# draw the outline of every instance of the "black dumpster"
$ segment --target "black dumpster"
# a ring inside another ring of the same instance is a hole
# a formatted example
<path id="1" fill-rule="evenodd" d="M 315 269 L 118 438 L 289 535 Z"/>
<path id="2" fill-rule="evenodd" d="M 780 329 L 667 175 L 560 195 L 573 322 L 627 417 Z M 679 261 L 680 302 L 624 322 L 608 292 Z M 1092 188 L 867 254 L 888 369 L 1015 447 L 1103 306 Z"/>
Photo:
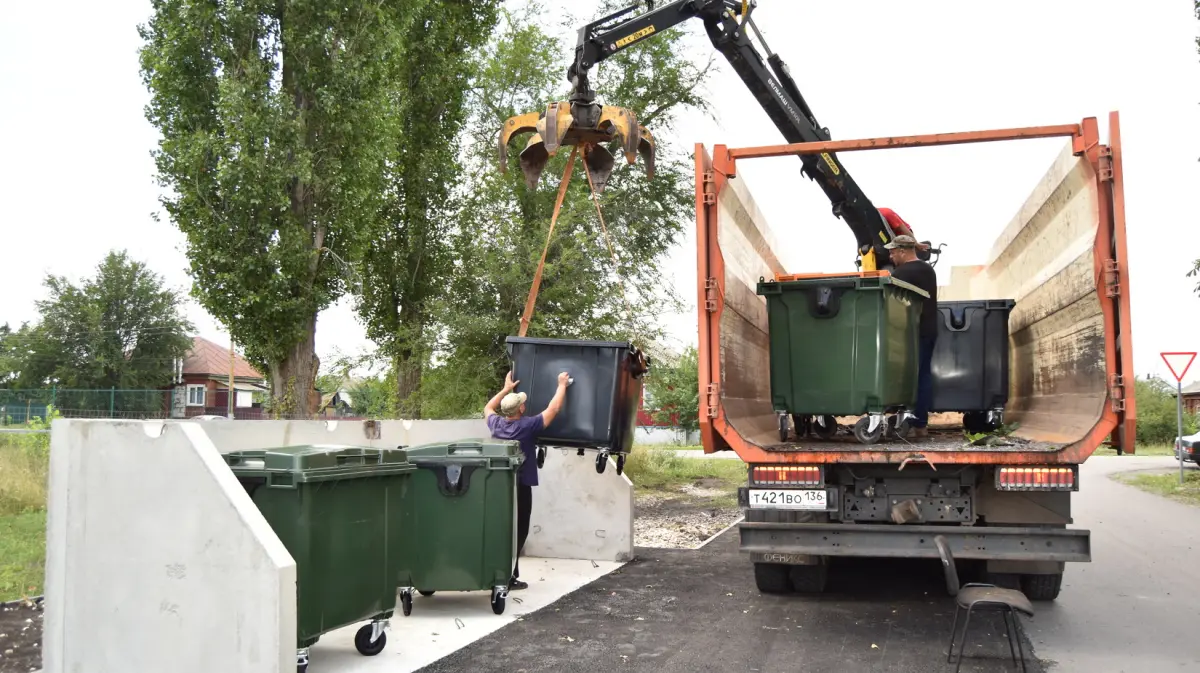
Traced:
<path id="1" fill-rule="evenodd" d="M 572 380 L 563 410 L 538 438 L 540 446 L 569 447 L 597 451 L 597 471 L 603 473 L 609 454 L 617 454 L 617 470 L 623 470 L 624 457 L 632 448 L 637 413 L 642 390 L 641 379 L 649 368 L 649 358 L 628 342 L 615 342 L 508 337 L 506 341 L 514 378 L 519 381 L 517 391 L 527 393 L 527 413 L 540 413 L 549 403 L 557 390 L 557 377 L 562 372 L 568 372 Z M 544 459 L 544 451 L 539 451 L 539 465 Z"/>
<path id="2" fill-rule="evenodd" d="M 994 429 L 1003 423 L 1003 411 L 1008 399 L 1009 387 L 1009 364 L 1008 319 L 1015 302 L 1010 300 L 939 301 L 938 336 L 932 359 L 933 399 L 931 412 L 963 412 L 964 428 L 973 433 Z"/>

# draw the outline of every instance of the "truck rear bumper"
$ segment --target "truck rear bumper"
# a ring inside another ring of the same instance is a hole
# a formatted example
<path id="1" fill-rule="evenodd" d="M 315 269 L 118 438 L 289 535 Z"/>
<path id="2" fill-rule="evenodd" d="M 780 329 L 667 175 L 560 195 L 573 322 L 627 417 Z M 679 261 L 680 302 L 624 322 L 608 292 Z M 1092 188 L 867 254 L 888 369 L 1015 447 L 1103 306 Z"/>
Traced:
<path id="1" fill-rule="evenodd" d="M 766 555 L 775 562 L 788 563 L 788 557 L 831 556 L 938 558 L 938 552 L 933 539 L 937 534 L 945 537 L 955 559 L 1027 561 L 1090 562 L 1090 530 L 1029 527 L 987 527 L 908 525 L 871 525 L 824 523 L 787 523 L 743 522 L 739 525 L 740 549 L 759 559 Z"/>

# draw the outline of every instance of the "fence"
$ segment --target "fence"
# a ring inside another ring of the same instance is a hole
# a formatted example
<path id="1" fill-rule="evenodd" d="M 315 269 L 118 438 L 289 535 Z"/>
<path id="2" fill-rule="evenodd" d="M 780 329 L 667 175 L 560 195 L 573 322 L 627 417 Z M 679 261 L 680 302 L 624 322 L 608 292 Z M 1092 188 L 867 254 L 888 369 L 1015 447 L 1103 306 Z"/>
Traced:
<path id="1" fill-rule="evenodd" d="M 21 390 L 0 389 L 0 424 L 23 424 L 35 418 L 46 418 L 48 407 L 54 407 L 63 417 L 94 418 L 127 418 L 132 419 L 165 418 L 170 414 L 170 392 L 162 390 L 85 389 L 50 388 Z"/>

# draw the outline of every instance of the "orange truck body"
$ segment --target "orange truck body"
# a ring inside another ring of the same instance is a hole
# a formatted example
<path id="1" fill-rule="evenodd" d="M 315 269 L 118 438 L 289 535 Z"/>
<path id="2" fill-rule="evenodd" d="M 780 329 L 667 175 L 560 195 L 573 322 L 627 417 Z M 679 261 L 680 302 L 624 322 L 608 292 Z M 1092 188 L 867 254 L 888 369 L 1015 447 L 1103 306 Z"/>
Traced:
<path id="1" fill-rule="evenodd" d="M 1112 112 L 1107 145 L 1101 143 L 1095 117 L 1070 125 L 733 149 L 718 144 L 711 153 L 699 143 L 695 150 L 700 417 L 702 443 L 706 452 L 733 450 L 748 464 L 898 463 L 915 458 L 931 464 L 1079 464 L 1106 442 L 1127 453 L 1134 453 L 1135 418 L 1127 256 L 1118 113 Z M 941 300 L 1014 298 L 1017 303 L 1010 317 L 1010 397 L 1005 419 L 1020 425 L 1015 435 L 1033 442 L 1034 450 L 898 450 L 860 445 L 834 448 L 819 442 L 778 451 L 778 420 L 771 404 L 765 301 L 754 293 L 757 280 L 788 275 L 773 251 L 771 233 L 745 185 L 738 182 L 736 166 L 750 158 L 1053 137 L 1066 137 L 1065 148 L 995 243 L 989 261 L 982 266 L 953 268 L 951 285 L 938 289 Z"/>
<path id="2" fill-rule="evenodd" d="M 695 146 L 700 433 L 705 452 L 732 450 L 748 464 L 747 485 L 737 494 L 746 518 L 738 525 L 741 551 L 749 552 L 760 591 L 823 591 L 829 559 L 842 556 L 938 558 L 934 538 L 946 538 L 956 558 L 982 560 L 990 573 L 1018 583 L 1033 600 L 1053 600 L 1059 593 L 1065 562 L 1090 562 L 1090 531 L 1070 528 L 1072 492 L 1079 489 L 1078 466 L 1104 444 L 1132 454 L 1136 423 L 1119 117 L 1110 114 L 1108 143 L 1102 143 L 1096 118 L 1055 126 L 746 148 Z M 736 168 L 752 158 L 1043 138 L 1064 137 L 1064 148 L 995 242 L 984 265 L 952 268 L 948 285 L 939 288 L 939 300 L 1016 300 L 1009 317 L 1009 397 L 1003 418 L 1019 426 L 1006 446 L 969 446 L 965 441 L 860 443 L 803 437 L 781 442 L 781 421 L 772 404 L 766 298 L 756 295 L 757 282 L 805 270 L 784 269 L 776 253 L 772 233 Z"/>

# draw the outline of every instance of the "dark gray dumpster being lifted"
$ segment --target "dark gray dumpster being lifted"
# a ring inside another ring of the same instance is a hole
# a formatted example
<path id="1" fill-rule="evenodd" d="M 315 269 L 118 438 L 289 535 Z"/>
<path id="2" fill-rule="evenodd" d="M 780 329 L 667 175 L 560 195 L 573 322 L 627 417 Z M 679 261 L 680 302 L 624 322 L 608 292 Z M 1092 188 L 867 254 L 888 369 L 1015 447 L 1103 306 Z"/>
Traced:
<path id="1" fill-rule="evenodd" d="M 568 372 L 572 380 L 563 410 L 538 438 L 539 445 L 578 448 L 580 456 L 587 450 L 597 450 L 596 469 L 603 473 L 610 454 L 616 454 L 618 474 L 623 471 L 625 455 L 632 449 L 637 413 L 642 391 L 641 379 L 649 369 L 649 359 L 629 342 L 616 342 L 508 337 L 506 342 L 514 379 L 519 381 L 516 391 L 527 393 L 527 413 L 540 413 L 549 403 L 557 390 L 557 377 L 562 372 Z M 545 459 L 544 447 L 538 454 L 539 467 Z"/>

